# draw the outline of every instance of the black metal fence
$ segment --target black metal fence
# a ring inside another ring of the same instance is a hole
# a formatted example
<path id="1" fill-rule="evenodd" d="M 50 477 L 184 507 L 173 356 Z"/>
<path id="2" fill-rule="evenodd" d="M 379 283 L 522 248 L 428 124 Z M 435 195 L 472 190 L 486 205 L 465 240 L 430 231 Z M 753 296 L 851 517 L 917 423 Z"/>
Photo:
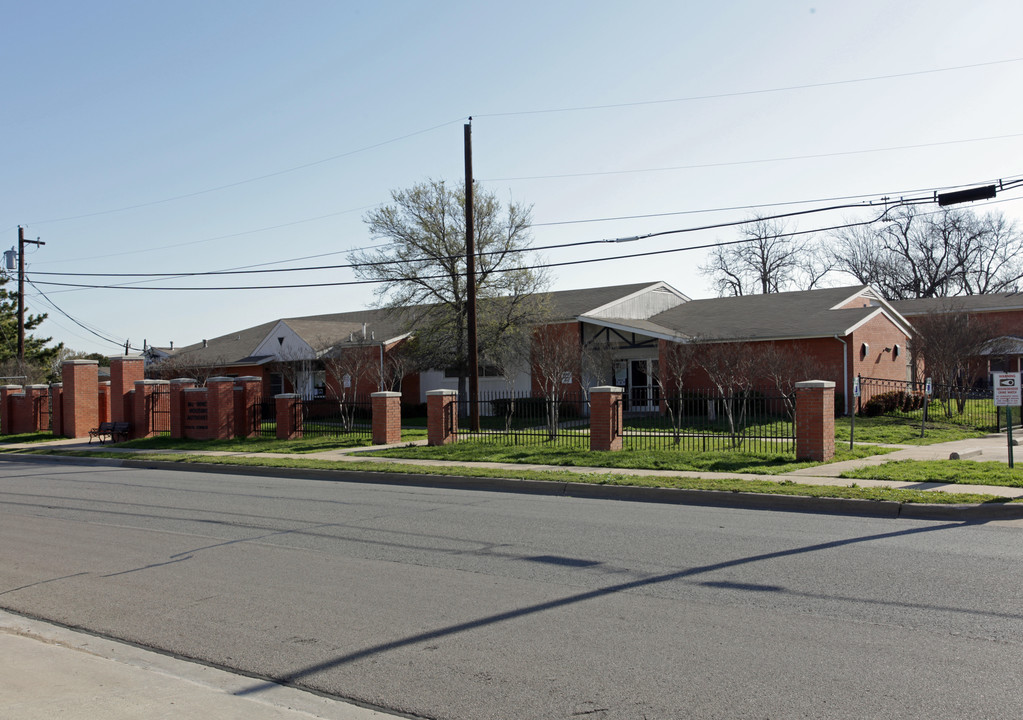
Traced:
<path id="1" fill-rule="evenodd" d="M 982 430 L 997 432 L 1005 429 L 1006 417 L 1005 408 L 995 406 L 991 387 L 933 385 L 929 400 L 924 382 L 903 381 L 864 377 L 860 376 L 860 396 L 857 400 L 856 411 L 859 416 L 883 416 L 900 418 L 922 423 L 926 404 L 928 423 L 944 423 L 967 426 Z M 1020 425 L 1020 408 L 1012 408 L 1013 426 Z"/>
<path id="2" fill-rule="evenodd" d="M 303 396 L 293 408 L 294 415 L 291 419 L 294 426 L 300 426 L 304 437 L 327 437 L 338 438 L 347 437 L 372 438 L 372 400 L 365 396 L 352 396 L 341 398 L 329 394 Z M 276 438 L 277 427 L 276 400 L 272 397 L 265 397 L 252 408 L 254 426 L 258 428 L 260 438 Z"/>
<path id="3" fill-rule="evenodd" d="M 694 390 L 672 399 L 658 399 L 655 405 L 626 402 L 621 431 L 624 449 L 645 450 L 795 452 L 794 397 L 771 397 L 753 391 L 725 397 L 715 390 Z M 469 400 L 458 401 L 457 440 L 510 445 L 539 445 L 588 448 L 590 440 L 590 402 L 586 394 L 567 394 L 552 398 L 538 397 L 527 394 L 481 394 L 478 407 L 479 425 L 473 428 Z M 454 422 L 454 403 L 451 417 L 444 419 L 450 429 Z"/>
<path id="4" fill-rule="evenodd" d="M 458 401 L 457 441 L 471 441 L 517 445 L 545 445 L 589 447 L 589 399 L 585 394 L 573 393 L 550 398 L 533 396 L 527 393 L 480 393 L 478 403 L 478 427 L 474 427 L 472 408 L 469 400 L 463 399 Z M 448 429 L 452 427 L 454 417 L 444 419 Z M 450 407 L 454 413 L 454 402 Z"/>
<path id="5" fill-rule="evenodd" d="M 700 452 L 704 451 L 795 452 L 794 396 L 768 396 L 754 391 L 722 396 L 717 390 L 699 390 L 695 389 L 664 401 L 661 408 L 644 412 L 630 411 L 625 414 L 623 444 L 626 449 L 671 449 Z"/>

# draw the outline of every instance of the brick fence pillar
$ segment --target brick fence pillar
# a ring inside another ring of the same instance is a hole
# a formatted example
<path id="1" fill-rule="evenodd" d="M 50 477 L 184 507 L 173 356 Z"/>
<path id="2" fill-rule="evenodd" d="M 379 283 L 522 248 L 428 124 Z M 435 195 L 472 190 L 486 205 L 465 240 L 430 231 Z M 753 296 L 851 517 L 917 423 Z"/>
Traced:
<path id="1" fill-rule="evenodd" d="M 456 441 L 458 428 L 457 405 L 457 391 L 447 389 L 427 391 L 427 405 L 428 445 L 433 446 L 449 444 Z"/>
<path id="2" fill-rule="evenodd" d="M 99 423 L 111 421 L 111 405 L 110 401 L 111 391 L 111 381 L 100 381 L 98 387 L 99 392 L 98 403 L 98 419 Z"/>
<path id="3" fill-rule="evenodd" d="M 276 437 L 280 440 L 300 439 L 303 435 L 302 395 L 293 393 L 275 395 L 276 429 Z"/>
<path id="4" fill-rule="evenodd" d="M 49 385 L 39 384 L 27 385 L 25 389 L 28 410 L 30 418 L 29 423 L 30 432 L 37 432 L 49 429 Z"/>
<path id="5" fill-rule="evenodd" d="M 834 420 L 834 396 L 835 382 L 814 380 L 796 383 L 796 455 L 798 460 L 808 460 L 818 462 L 825 462 L 831 460 L 835 453 Z"/>
<path id="6" fill-rule="evenodd" d="M 63 387 L 62 383 L 52 383 L 50 386 L 50 396 L 51 418 L 50 429 L 54 436 L 63 436 L 63 406 L 62 408 Z"/>
<path id="7" fill-rule="evenodd" d="M 262 398 L 262 379 L 257 376 L 242 376 L 234 379 L 235 387 L 235 436 L 243 438 L 251 438 L 259 436 L 261 420 L 259 409 Z"/>
<path id="8" fill-rule="evenodd" d="M 89 430 L 98 427 L 99 414 L 98 409 L 98 360 L 70 360 L 62 363 L 63 392 L 62 396 L 62 415 L 64 435 L 71 438 L 88 437 Z"/>
<path id="9" fill-rule="evenodd" d="M 207 400 L 208 390 L 204 387 L 184 387 L 182 391 L 182 431 L 185 438 L 199 440 L 208 439 L 208 405 Z"/>
<path id="10" fill-rule="evenodd" d="M 112 422 L 134 422 L 134 408 L 128 394 L 134 391 L 136 383 L 145 379 L 144 366 L 144 360 L 140 357 L 112 357 L 110 368 L 111 383 L 110 408 L 110 418 Z"/>
<path id="11" fill-rule="evenodd" d="M 229 377 L 214 377 L 207 380 L 206 385 L 208 392 L 208 418 L 209 438 L 224 440 L 234 438 L 234 379 Z"/>
<path id="12" fill-rule="evenodd" d="M 623 407 L 622 398 L 624 389 L 616 386 L 599 386 L 590 388 L 590 449 L 594 451 L 618 451 L 622 449 Z"/>
<path id="13" fill-rule="evenodd" d="M 166 428 L 161 427 L 160 419 L 156 417 L 158 397 L 158 393 L 168 392 L 169 380 L 140 380 L 135 382 L 134 399 L 134 421 L 132 432 L 132 438 L 145 438 L 154 436 Z"/>
<path id="14" fill-rule="evenodd" d="M 2 385 L 0 388 L 0 434 L 7 435 L 14 434 L 13 428 L 12 403 L 10 398 L 12 394 L 23 392 L 22 385 Z"/>
<path id="15" fill-rule="evenodd" d="M 185 428 L 186 408 L 184 390 L 194 388 L 197 383 L 193 378 L 175 378 L 170 381 L 170 433 L 172 438 L 181 439 L 186 437 Z"/>
<path id="16" fill-rule="evenodd" d="M 375 445 L 397 444 L 401 442 L 401 392 L 377 392 L 371 394 L 372 410 L 372 440 Z"/>
<path id="17" fill-rule="evenodd" d="M 30 432 L 30 413 L 28 409 L 26 394 L 24 390 L 10 395 L 11 411 L 11 422 L 12 434 L 21 434 Z"/>

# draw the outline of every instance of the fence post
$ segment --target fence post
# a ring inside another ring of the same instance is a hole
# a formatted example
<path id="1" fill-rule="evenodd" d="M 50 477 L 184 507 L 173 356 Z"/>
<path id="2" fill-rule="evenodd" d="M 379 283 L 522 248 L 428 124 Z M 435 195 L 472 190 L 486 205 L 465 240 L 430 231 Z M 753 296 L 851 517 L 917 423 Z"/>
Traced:
<path id="1" fill-rule="evenodd" d="M 98 426 L 98 360 L 64 360 L 62 367 L 63 392 L 62 397 L 63 406 L 62 421 L 65 436 L 74 438 L 88 437 L 89 430 Z"/>
<path id="2" fill-rule="evenodd" d="M 276 423 L 276 437 L 280 440 L 287 440 L 303 438 L 303 428 L 301 406 L 302 398 L 300 394 L 294 393 L 275 395 Z"/>
<path id="3" fill-rule="evenodd" d="M 0 388 L 0 434 L 7 435 L 14 434 L 12 419 L 11 403 L 10 396 L 23 390 L 22 385 L 2 385 Z"/>
<path id="4" fill-rule="evenodd" d="M 624 389 L 616 386 L 599 386 L 590 388 L 590 449 L 594 451 L 617 451 L 622 449 L 623 443 L 622 437 L 623 417 L 622 400 Z"/>
<path id="5" fill-rule="evenodd" d="M 455 442 L 458 430 L 457 407 L 457 391 L 449 389 L 427 391 L 427 405 L 428 445 L 432 446 L 443 445 Z"/>
<path id="6" fill-rule="evenodd" d="M 115 422 L 132 422 L 134 418 L 133 407 L 129 400 L 129 394 L 135 388 L 135 383 L 145 379 L 145 370 L 143 357 L 112 357 L 110 368 L 111 385 L 110 404 L 110 421 Z"/>
<path id="7" fill-rule="evenodd" d="M 234 418 L 234 378 L 226 377 L 212 377 L 205 382 L 209 392 L 207 398 L 208 406 L 208 435 L 209 439 L 227 440 L 233 438 L 235 429 Z"/>
<path id="8" fill-rule="evenodd" d="M 796 383 L 796 459 L 823 462 L 833 459 L 835 452 L 834 419 L 834 394 L 835 382 L 829 381 L 814 380 Z"/>
<path id="9" fill-rule="evenodd" d="M 175 439 L 181 439 L 186 437 L 185 428 L 187 409 L 184 391 L 196 387 L 196 381 L 191 378 L 175 378 L 170 381 L 170 436 Z"/>
<path id="10" fill-rule="evenodd" d="M 55 436 L 63 436 L 63 420 L 62 403 L 63 383 L 51 383 L 50 388 L 51 424 L 50 425 L 51 433 Z M 100 421 L 103 421 L 102 407 L 100 409 Z M 102 405 L 102 393 L 100 399 Z"/>
<path id="11" fill-rule="evenodd" d="M 371 394 L 372 412 L 372 441 L 374 445 L 383 445 L 401 443 L 401 410 L 400 406 L 401 392 L 377 392 Z"/>

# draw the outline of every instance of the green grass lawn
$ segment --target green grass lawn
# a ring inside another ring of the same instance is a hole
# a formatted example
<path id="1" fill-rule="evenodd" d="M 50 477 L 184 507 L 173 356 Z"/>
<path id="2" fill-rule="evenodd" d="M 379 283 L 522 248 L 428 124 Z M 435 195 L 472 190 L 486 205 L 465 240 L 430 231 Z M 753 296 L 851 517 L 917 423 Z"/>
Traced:
<path id="1" fill-rule="evenodd" d="M 797 462 L 790 453 L 762 452 L 686 452 L 675 450 L 625 450 L 617 452 L 592 452 L 587 447 L 543 446 L 461 442 L 443 446 L 410 446 L 371 452 L 373 456 L 473 462 L 486 461 L 561 466 L 594 467 L 625 469 L 654 469 L 764 474 L 778 474 L 816 465 L 809 462 Z M 890 449 L 858 445 L 851 452 L 847 448 L 838 450 L 834 461 L 846 460 L 891 452 Z"/>
<path id="2" fill-rule="evenodd" d="M 897 417 L 886 416 L 860 417 L 855 418 L 854 442 L 923 445 L 985 436 L 988 432 L 953 423 L 935 422 L 929 417 L 922 439 L 920 422 Z M 849 443 L 851 419 L 847 416 L 835 419 L 835 430 L 836 444 Z"/>
<path id="3" fill-rule="evenodd" d="M 938 460 L 934 461 L 891 461 L 878 466 L 860 468 L 841 473 L 841 478 L 886 480 L 906 482 L 931 482 L 1019 487 L 1023 487 L 1023 468 L 1009 468 L 1005 463 L 993 461 L 978 462 L 967 460 Z"/>
<path id="4" fill-rule="evenodd" d="M 118 448 L 144 449 L 150 450 L 167 449 L 186 451 L 216 451 L 258 453 L 313 453 L 342 448 L 365 447 L 372 445 L 372 441 L 368 436 L 360 435 L 349 437 L 327 437 L 311 436 L 293 440 L 278 440 L 274 438 L 260 438 L 220 440 L 201 440 L 175 439 L 166 434 L 157 437 L 132 440 L 116 444 Z M 404 430 L 403 440 L 414 440 L 426 437 L 426 430 Z"/>
<path id="5" fill-rule="evenodd" d="M 7 444 L 27 443 L 48 442 L 57 439 L 49 430 L 45 431 L 12 435 L 4 435 L 0 436 L 0 445 Z"/>

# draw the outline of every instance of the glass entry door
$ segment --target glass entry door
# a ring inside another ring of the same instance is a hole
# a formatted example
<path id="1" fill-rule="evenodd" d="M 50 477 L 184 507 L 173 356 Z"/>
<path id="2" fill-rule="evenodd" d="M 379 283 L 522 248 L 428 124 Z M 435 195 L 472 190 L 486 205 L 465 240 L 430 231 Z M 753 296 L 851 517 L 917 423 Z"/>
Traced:
<path id="1" fill-rule="evenodd" d="M 628 401 L 628 409 L 640 411 L 655 411 L 659 409 L 660 399 L 659 386 L 657 382 L 658 364 L 658 359 L 629 360 L 629 382 L 627 390 Z"/>

